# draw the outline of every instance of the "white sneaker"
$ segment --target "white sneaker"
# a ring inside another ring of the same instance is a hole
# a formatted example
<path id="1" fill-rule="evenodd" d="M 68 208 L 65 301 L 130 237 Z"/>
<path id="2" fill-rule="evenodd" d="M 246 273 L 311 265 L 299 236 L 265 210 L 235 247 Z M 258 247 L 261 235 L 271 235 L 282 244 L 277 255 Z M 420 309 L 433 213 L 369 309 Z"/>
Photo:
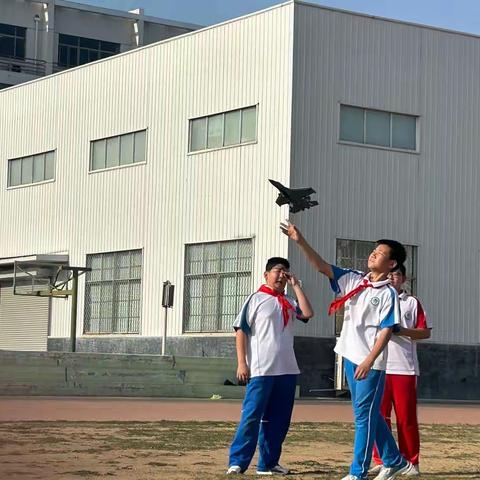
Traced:
<path id="1" fill-rule="evenodd" d="M 257 470 L 256 473 L 258 475 L 287 475 L 291 472 L 287 468 L 280 466 L 282 465 L 277 464 L 277 465 L 268 470 L 264 471 L 261 471 Z"/>
<path id="2" fill-rule="evenodd" d="M 367 472 L 370 474 L 378 474 L 381 470 L 383 466 L 382 464 L 376 464 Z"/>
<path id="3" fill-rule="evenodd" d="M 403 475 L 401 476 L 420 476 L 420 471 L 418 463 L 417 465 L 412 465 L 413 469 L 406 473 L 401 474 Z"/>
<path id="4" fill-rule="evenodd" d="M 226 475 L 238 474 L 242 474 L 242 471 L 240 466 L 234 465 L 229 467 L 226 473 Z"/>
<path id="5" fill-rule="evenodd" d="M 373 480 L 391 480 L 401 475 L 410 476 L 415 469 L 414 465 L 407 461 L 406 465 L 402 466 L 394 467 L 387 467 L 383 466 L 379 474 Z"/>
<path id="6" fill-rule="evenodd" d="M 355 475 L 350 474 L 340 479 L 343 480 L 365 480 Z"/>

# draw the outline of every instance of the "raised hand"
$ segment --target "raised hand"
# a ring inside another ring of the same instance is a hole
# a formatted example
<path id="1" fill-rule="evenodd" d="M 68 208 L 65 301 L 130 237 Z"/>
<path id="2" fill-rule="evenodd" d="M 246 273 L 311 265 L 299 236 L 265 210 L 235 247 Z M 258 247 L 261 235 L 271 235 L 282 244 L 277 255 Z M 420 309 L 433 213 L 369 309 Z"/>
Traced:
<path id="1" fill-rule="evenodd" d="M 301 286 L 300 282 L 295 275 L 290 272 L 285 272 L 285 275 L 287 279 L 287 283 L 291 286 L 294 287 L 297 285 Z"/>
<path id="2" fill-rule="evenodd" d="M 280 228 L 282 232 L 294 241 L 297 242 L 302 238 L 301 234 L 297 227 L 288 220 L 283 221 L 285 222 L 280 223 Z"/>

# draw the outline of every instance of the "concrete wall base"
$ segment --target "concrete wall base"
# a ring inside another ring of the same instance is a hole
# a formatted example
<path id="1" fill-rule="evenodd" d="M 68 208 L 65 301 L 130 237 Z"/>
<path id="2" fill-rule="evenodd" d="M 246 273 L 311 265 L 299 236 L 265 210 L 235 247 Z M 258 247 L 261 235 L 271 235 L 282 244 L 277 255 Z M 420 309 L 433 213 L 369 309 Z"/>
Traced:
<path id="1" fill-rule="evenodd" d="M 418 397 L 424 399 L 480 400 L 480 345 L 450 345 L 425 343 L 418 346 L 421 374 L 418 385 Z M 299 379 L 300 393 L 302 397 L 314 397 L 335 396 L 333 379 L 335 359 L 333 350 L 335 338 L 295 337 L 295 347 L 297 358 L 302 374 Z M 82 337 L 77 340 L 77 352 L 104 353 L 155 354 L 161 353 L 161 337 Z M 231 336 L 214 337 L 181 336 L 168 338 L 167 345 L 167 354 L 183 356 L 235 358 L 235 338 Z M 69 351 L 69 338 L 48 338 L 48 351 Z"/>

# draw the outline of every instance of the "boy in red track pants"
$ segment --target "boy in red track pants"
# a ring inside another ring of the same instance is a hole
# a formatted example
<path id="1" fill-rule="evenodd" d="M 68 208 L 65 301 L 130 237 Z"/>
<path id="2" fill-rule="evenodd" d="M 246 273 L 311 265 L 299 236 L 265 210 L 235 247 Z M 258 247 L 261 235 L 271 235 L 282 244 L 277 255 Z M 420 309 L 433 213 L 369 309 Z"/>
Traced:
<path id="1" fill-rule="evenodd" d="M 416 341 L 430 337 L 431 325 L 418 299 L 409 295 L 401 289 L 406 279 L 406 273 L 405 268 L 402 264 L 398 269 L 391 273 L 390 277 L 391 285 L 398 291 L 400 302 L 401 318 L 400 325 L 388 345 L 388 355 L 385 386 L 381 407 L 381 412 L 390 428 L 392 407 L 395 409 L 399 448 L 402 455 L 414 465 L 416 469 L 407 476 L 419 475 L 419 458 L 420 444 L 417 414 L 417 396 L 416 387 L 419 370 L 416 347 Z M 382 467 L 382 461 L 375 447 L 373 457 L 376 466 L 372 471 L 379 471 Z"/>

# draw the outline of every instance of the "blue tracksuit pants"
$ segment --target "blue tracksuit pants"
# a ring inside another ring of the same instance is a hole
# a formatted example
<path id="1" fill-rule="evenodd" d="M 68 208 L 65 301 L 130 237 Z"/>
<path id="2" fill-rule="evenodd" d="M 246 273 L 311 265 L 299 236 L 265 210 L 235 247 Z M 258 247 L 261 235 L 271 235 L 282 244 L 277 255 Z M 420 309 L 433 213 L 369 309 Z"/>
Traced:
<path id="1" fill-rule="evenodd" d="M 345 371 L 350 389 L 354 414 L 355 426 L 354 454 L 349 473 L 362 479 L 367 477 L 367 473 L 370 465 L 374 443 L 376 443 L 384 465 L 388 467 L 403 465 L 407 462 L 401 455 L 392 434 L 380 412 L 380 408 L 385 382 L 385 371 L 375 370 L 370 370 L 366 378 L 362 380 L 355 380 L 354 375 L 357 365 L 344 358 Z"/>
<path id="2" fill-rule="evenodd" d="M 278 464 L 280 457 L 283 443 L 289 428 L 293 408 L 297 375 L 281 375 L 277 376 L 261 376 L 251 378 L 247 386 L 245 397 L 243 402 L 241 419 L 230 449 L 229 466 L 238 465 L 244 471 L 248 469 L 258 442 L 259 448 L 258 471 L 266 471 Z"/>

